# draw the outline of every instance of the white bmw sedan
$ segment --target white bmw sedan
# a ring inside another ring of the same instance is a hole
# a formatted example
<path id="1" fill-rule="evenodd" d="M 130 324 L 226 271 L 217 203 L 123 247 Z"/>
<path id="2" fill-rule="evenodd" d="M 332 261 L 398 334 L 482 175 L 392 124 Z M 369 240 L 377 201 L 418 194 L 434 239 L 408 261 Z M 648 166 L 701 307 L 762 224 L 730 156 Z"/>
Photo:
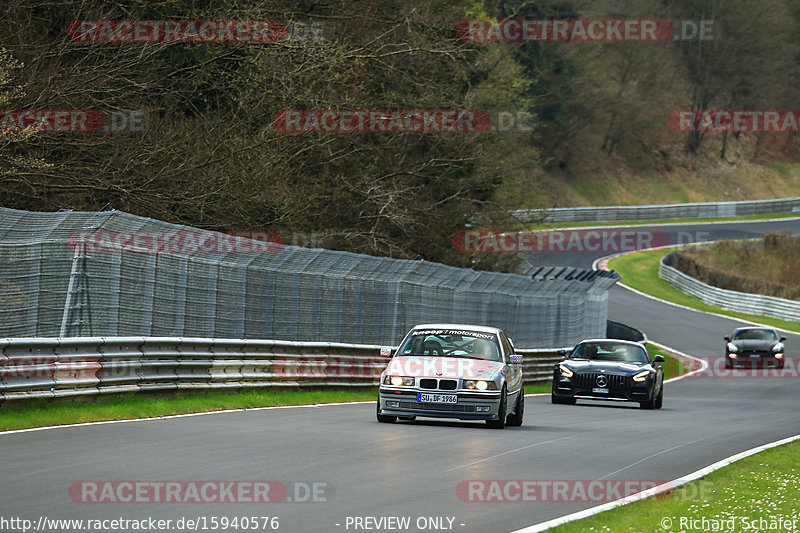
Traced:
<path id="1" fill-rule="evenodd" d="M 497 428 L 522 425 L 524 409 L 524 397 L 522 373 L 522 356 L 515 354 L 513 344 L 503 331 L 497 328 L 467 325 L 439 324 L 424 324 L 411 329 L 381 375 L 377 406 L 377 418 L 379 422 L 392 423 L 398 419 L 411 420 L 418 416 L 467 420 L 485 420 L 490 427 Z"/>

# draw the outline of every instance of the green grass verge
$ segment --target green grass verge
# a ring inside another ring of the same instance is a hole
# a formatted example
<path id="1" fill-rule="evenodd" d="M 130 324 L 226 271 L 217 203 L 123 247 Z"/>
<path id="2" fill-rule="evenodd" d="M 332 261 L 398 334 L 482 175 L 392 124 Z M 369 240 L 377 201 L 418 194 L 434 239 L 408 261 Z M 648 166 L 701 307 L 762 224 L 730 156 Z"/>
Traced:
<path id="1" fill-rule="evenodd" d="M 800 217 L 800 213 L 783 213 L 756 215 L 747 215 L 730 217 L 670 219 L 646 221 L 624 221 L 602 222 L 576 222 L 548 223 L 529 225 L 521 225 L 518 229 L 537 230 L 541 230 L 565 228 L 623 226 L 649 226 L 669 224 L 688 224 L 718 222 L 749 221 L 753 221 L 777 219 L 796 218 Z"/>
<path id="2" fill-rule="evenodd" d="M 615 270 L 622 276 L 622 283 L 642 292 L 664 300 L 702 311 L 706 311 L 741 319 L 750 322 L 765 324 L 791 331 L 800 332 L 800 322 L 783 320 L 770 317 L 735 312 L 716 306 L 706 304 L 699 299 L 684 293 L 666 281 L 659 279 L 658 275 L 659 261 L 663 257 L 677 248 L 639 252 L 629 254 L 612 259 L 609 263 L 608 268 Z"/>
<path id="3" fill-rule="evenodd" d="M 800 482 L 800 443 L 796 441 L 740 460 L 682 488 L 677 489 L 670 494 L 630 504 L 549 530 L 553 533 L 621 532 L 656 533 L 702 531 L 724 531 L 728 532 L 749 531 L 800 531 L 800 510 L 798 506 L 796 488 Z M 789 527 L 769 525 L 771 520 L 778 518 L 790 521 Z M 703 518 L 709 521 L 716 519 L 729 521 L 716 526 L 710 522 L 702 523 Z"/>
<path id="4" fill-rule="evenodd" d="M 237 392 L 190 392 L 147 394 L 142 393 L 84 398 L 45 400 L 18 400 L 4 403 L 0 412 L 0 430 L 22 429 L 36 427 L 113 420 L 144 418 L 231 409 L 376 400 L 377 388 L 356 390 L 344 389 L 317 389 L 313 390 L 299 389 L 260 389 Z"/>
<path id="5" fill-rule="evenodd" d="M 646 347 L 651 356 L 658 354 L 665 356 L 665 361 L 662 365 L 665 380 L 677 377 L 690 371 L 689 365 L 681 363 L 680 359 L 675 355 L 671 355 L 669 351 L 658 347 L 650 343 L 646 343 Z"/>
<path id="6" fill-rule="evenodd" d="M 529 384 L 525 385 L 525 394 L 532 394 L 551 393 L 551 385 L 550 380 L 546 382 L 537 383 Z"/>
<path id="7" fill-rule="evenodd" d="M 89 422 L 144 418 L 234 409 L 363 401 L 375 401 L 377 393 L 377 388 L 355 390 L 347 389 L 261 389 L 236 392 L 190 392 L 147 394 L 142 393 L 82 398 L 45 400 L 24 400 L 5 402 L 0 410 L 0 431 Z M 524 386 L 526 394 L 550 392 L 550 383 L 537 383 Z"/>
<path id="8" fill-rule="evenodd" d="M 0 407 L 0 431 L 91 422 L 145 418 L 234 409 L 363 401 L 375 401 L 377 393 L 377 388 L 359 389 L 298 389 L 269 388 L 240 391 L 198 391 L 125 394 L 91 397 L 7 401 Z M 525 394 L 549 393 L 552 389 L 550 382 L 526 384 Z M 665 366 L 665 376 L 669 377 L 670 362 L 676 370 L 682 367 L 668 356 Z"/>

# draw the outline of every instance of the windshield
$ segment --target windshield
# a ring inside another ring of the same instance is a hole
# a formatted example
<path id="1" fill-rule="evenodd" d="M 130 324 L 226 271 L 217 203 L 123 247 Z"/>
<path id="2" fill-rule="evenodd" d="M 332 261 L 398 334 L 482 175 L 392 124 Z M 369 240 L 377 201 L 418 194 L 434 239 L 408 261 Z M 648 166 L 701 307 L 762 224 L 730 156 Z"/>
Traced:
<path id="1" fill-rule="evenodd" d="M 569 359 L 579 359 L 604 361 L 643 363 L 649 362 L 649 358 L 644 348 L 634 345 L 618 343 L 596 343 L 582 343 L 578 345 L 569 357 Z"/>
<path id="2" fill-rule="evenodd" d="M 744 330 L 739 330 L 734 333 L 732 340 L 754 340 L 777 341 L 779 336 L 772 330 L 766 329 L 746 329 Z"/>
<path id="3" fill-rule="evenodd" d="M 501 361 L 497 334 L 464 330 L 443 330 L 416 330 L 412 332 L 397 352 L 398 356 L 438 356 L 465 357 L 495 361 Z"/>

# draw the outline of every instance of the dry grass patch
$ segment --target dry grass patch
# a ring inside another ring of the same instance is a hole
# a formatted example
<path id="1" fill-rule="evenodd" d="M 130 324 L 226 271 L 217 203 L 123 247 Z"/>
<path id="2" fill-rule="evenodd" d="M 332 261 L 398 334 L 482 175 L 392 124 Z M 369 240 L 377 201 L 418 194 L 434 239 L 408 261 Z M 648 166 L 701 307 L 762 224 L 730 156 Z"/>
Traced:
<path id="1" fill-rule="evenodd" d="M 713 286 L 735 291 L 760 294 L 795 300 L 800 300 L 800 271 L 797 267 L 800 263 L 800 237 L 794 237 L 787 233 L 771 233 L 756 241 L 722 241 L 714 245 L 680 250 L 675 256 L 673 266 L 686 274 Z"/>

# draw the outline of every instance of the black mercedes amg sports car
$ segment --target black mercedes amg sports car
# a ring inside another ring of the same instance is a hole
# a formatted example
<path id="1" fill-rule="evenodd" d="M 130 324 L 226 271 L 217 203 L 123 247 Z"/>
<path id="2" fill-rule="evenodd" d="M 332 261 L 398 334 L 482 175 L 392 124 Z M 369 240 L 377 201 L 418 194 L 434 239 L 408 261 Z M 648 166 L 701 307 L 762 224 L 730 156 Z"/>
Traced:
<path id="1" fill-rule="evenodd" d="M 737 365 L 760 366 L 770 365 L 777 368 L 784 368 L 784 353 L 785 349 L 783 343 L 787 338 L 780 337 L 775 329 L 767 327 L 744 327 L 735 329 L 730 337 L 724 337 L 726 344 L 724 354 L 727 368 L 732 368 Z"/>
<path id="2" fill-rule="evenodd" d="M 664 362 L 664 357 L 660 355 L 651 356 L 641 343 L 612 339 L 591 339 L 580 342 L 568 356 L 565 352 L 563 360 L 555 365 L 551 397 L 552 403 L 559 404 L 575 404 L 578 399 L 625 401 L 639 402 L 643 409 L 658 409 L 662 407 L 663 397 L 663 370 L 660 363 Z"/>

